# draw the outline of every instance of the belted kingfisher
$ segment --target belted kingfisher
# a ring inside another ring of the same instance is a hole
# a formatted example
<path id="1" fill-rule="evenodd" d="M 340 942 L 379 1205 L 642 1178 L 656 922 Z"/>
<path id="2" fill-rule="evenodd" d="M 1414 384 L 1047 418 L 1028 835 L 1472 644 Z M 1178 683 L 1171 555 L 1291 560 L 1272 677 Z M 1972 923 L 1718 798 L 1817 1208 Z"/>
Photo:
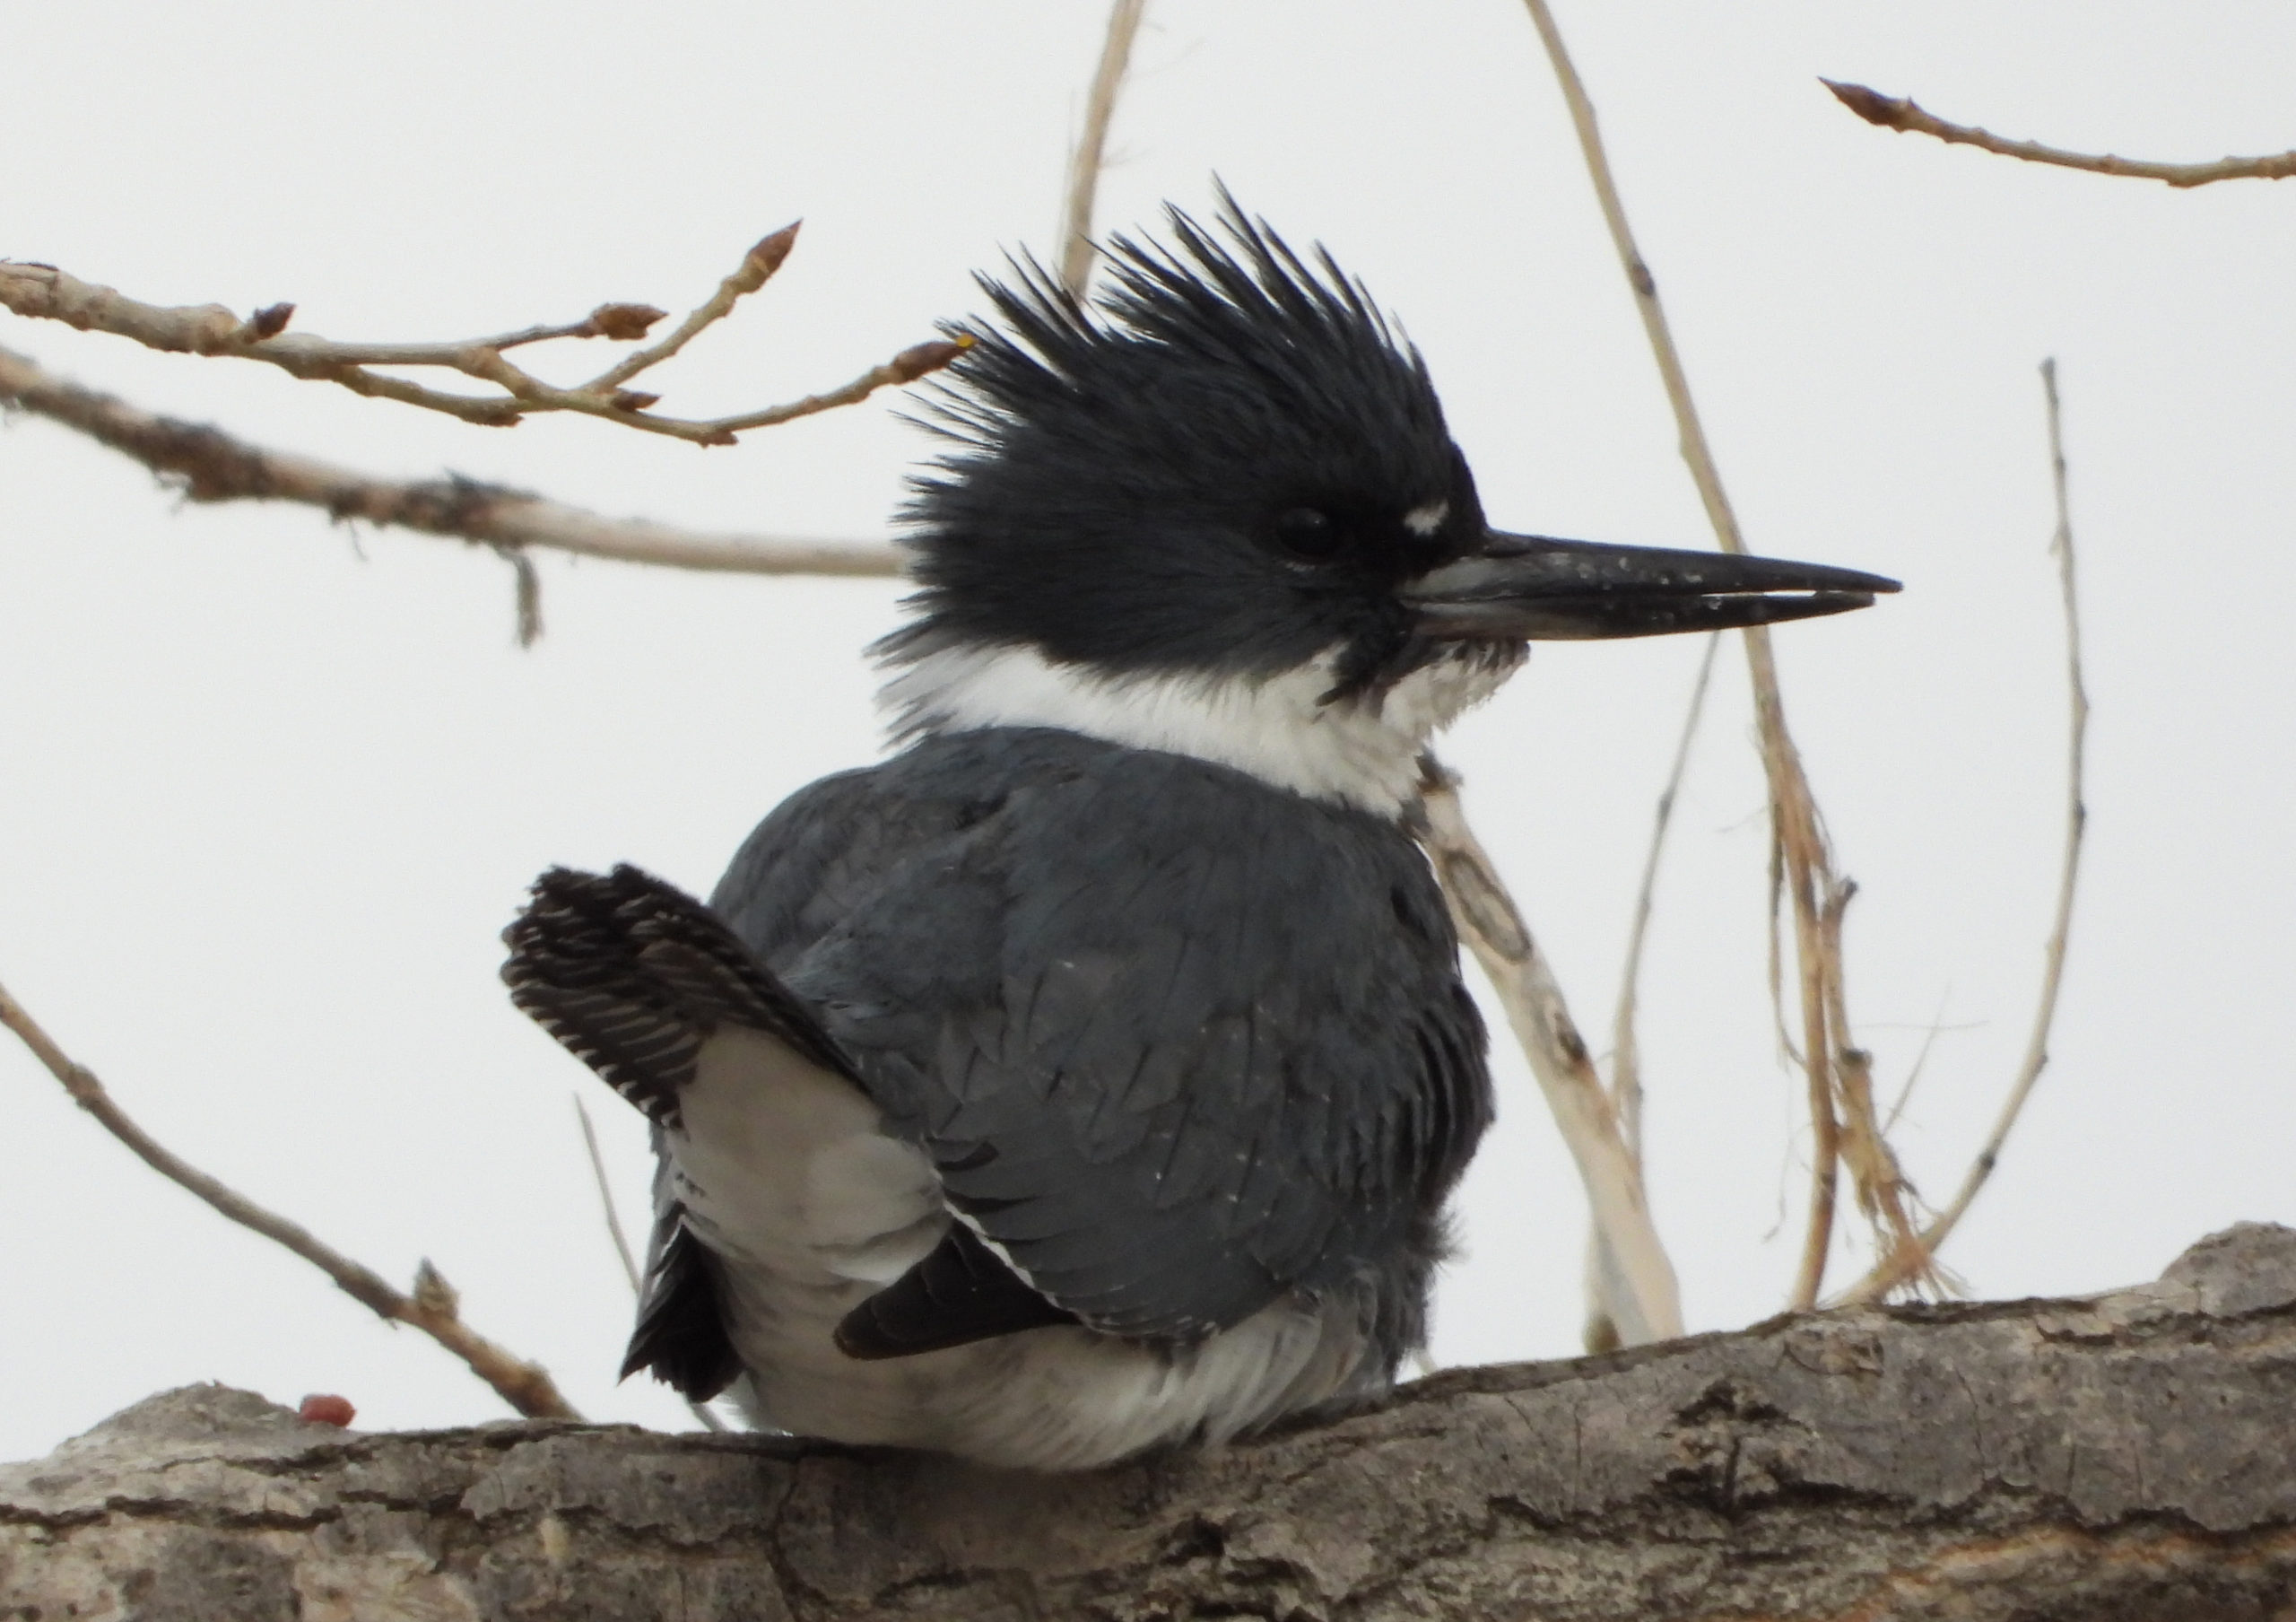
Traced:
<path id="1" fill-rule="evenodd" d="M 1010 1467 L 1079 1469 L 1185 1439 L 1226 1440 L 1289 1415 L 1378 1397 L 1424 1338 L 1431 1274 L 1447 1251 L 1445 1204 L 1493 1112 L 1484 1039 L 1439 889 L 1413 837 L 1421 754 L 1431 733 L 1502 684 L 1535 639 L 1605 638 L 1752 625 L 1862 606 L 1895 582 L 1823 565 L 1565 541 L 1491 530 L 1422 359 L 1324 251 L 1305 259 L 1227 201 L 1217 234 L 1172 210 L 1170 247 L 1118 240 L 1107 292 L 1086 306 L 1028 262 L 982 287 L 999 315 L 952 367 L 935 409 L 954 447 L 913 485 L 911 617 L 878 646 L 899 754 L 801 789 L 751 835 L 706 906 L 638 870 L 545 873 L 507 937 L 512 999 L 650 1117 L 659 1164 L 648 1280 L 627 1361 L 700 1400 L 732 1388 L 761 1425 L 812 1437 L 938 1450 Z"/>

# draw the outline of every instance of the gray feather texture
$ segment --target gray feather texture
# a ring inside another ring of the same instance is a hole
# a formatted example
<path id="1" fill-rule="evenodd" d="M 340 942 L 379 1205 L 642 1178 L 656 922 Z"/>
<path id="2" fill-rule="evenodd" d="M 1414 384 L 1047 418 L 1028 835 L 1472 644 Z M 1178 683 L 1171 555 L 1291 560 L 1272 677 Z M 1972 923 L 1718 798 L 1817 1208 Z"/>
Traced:
<path id="1" fill-rule="evenodd" d="M 1481 1023 L 1458 975 L 1455 938 L 1424 857 L 1392 822 L 1285 793 L 1215 764 L 1048 730 L 976 731 L 924 742 L 884 766 L 827 779 L 792 797 L 748 841 L 712 899 L 717 911 L 821 1019 L 896 1131 L 930 1154 L 948 1199 L 1048 1297 L 1097 1330 L 1184 1341 L 1233 1324 L 1291 1290 L 1372 1286 L 1380 1339 L 1396 1357 L 1419 1339 L 1428 1270 L 1442 1249 L 1441 1206 L 1491 1115 Z"/>

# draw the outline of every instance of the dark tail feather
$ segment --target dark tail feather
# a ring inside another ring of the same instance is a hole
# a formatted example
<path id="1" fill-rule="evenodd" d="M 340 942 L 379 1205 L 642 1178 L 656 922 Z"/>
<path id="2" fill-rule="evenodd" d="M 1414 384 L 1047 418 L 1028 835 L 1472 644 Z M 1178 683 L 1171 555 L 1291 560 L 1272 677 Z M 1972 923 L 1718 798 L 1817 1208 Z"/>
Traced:
<path id="1" fill-rule="evenodd" d="M 694 1402 L 706 1401 L 722 1392 L 744 1370 L 726 1332 L 718 1295 L 718 1260 L 691 1232 L 679 1224 L 650 1270 L 638 1320 L 621 1372 L 622 1378 L 646 1370 Z"/>
<path id="2" fill-rule="evenodd" d="M 514 1002 L 662 1129 L 678 1125 L 680 1092 L 692 1079 L 702 1045 L 721 1025 L 736 1025 L 770 1034 L 821 1067 L 857 1081 L 848 1061 L 808 1011 L 707 906 L 674 887 L 625 864 L 604 876 L 554 868 L 535 881 L 529 903 L 503 934 L 510 953 L 501 972 Z M 622 1375 L 645 1369 L 697 1402 L 718 1394 L 739 1375 L 743 1367 L 726 1334 L 719 1298 L 718 1264 L 671 1203 L 662 1208 L 657 1239 Z"/>
<path id="3" fill-rule="evenodd" d="M 691 1078 L 700 1043 L 723 1023 L 769 1033 L 821 1067 L 858 1082 L 848 1060 L 812 1015 L 705 904 L 634 867 L 622 865 L 606 876 L 553 868 L 535 881 L 528 905 L 503 934 L 510 954 L 501 972 L 514 1002 L 659 1126 L 676 1123 L 678 1091 Z"/>

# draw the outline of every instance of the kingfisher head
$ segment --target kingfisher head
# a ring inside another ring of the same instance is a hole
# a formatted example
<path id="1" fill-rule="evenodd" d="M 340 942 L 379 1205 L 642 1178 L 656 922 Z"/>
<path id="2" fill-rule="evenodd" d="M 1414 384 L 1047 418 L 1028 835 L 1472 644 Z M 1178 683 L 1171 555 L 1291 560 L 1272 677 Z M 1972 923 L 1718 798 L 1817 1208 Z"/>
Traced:
<path id="1" fill-rule="evenodd" d="M 879 645 L 897 730 L 909 733 L 990 726 L 1055 726 L 1218 761 L 1298 791 L 1388 813 L 1407 803 L 1428 734 L 1504 681 L 1534 640 L 1607 638 L 1752 625 L 1860 607 L 1895 582 L 1848 570 L 1718 554 L 1599 545 L 1492 529 L 1422 357 L 1323 249 L 1303 257 L 1224 196 L 1216 232 L 1172 209 L 1167 244 L 1116 239 L 1103 292 L 1086 305 L 1024 257 L 1007 280 L 980 281 L 999 320 L 965 331 L 975 341 L 945 376 L 932 423 L 954 443 L 915 484 L 907 515 L 917 591 L 910 622 Z"/>

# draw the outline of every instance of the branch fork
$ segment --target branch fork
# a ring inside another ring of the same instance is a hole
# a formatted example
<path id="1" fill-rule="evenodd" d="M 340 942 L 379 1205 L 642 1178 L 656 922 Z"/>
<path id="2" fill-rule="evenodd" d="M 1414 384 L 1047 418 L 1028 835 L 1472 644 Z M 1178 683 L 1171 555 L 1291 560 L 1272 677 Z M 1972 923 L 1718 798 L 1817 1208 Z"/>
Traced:
<path id="1" fill-rule="evenodd" d="M 392 399 L 484 426 L 509 426 L 541 413 L 571 412 L 707 446 L 733 445 L 740 433 L 857 402 L 884 387 L 907 384 L 946 365 L 972 344 L 969 336 L 919 343 L 835 388 L 784 404 L 706 420 L 654 415 L 660 395 L 628 386 L 631 380 L 680 352 L 699 334 L 730 314 L 740 299 L 764 287 L 795 247 L 798 226 L 793 223 L 766 236 L 750 249 L 736 269 L 665 339 L 624 357 L 584 383 L 570 388 L 552 385 L 509 358 L 509 351 L 561 340 L 641 341 L 666 312 L 641 302 L 608 302 L 581 319 L 456 342 L 384 344 L 343 342 L 287 330 L 296 306 L 283 302 L 265 306 L 244 320 L 221 304 L 169 307 L 148 304 L 40 262 L 0 261 L 0 305 L 19 315 L 125 336 L 155 350 L 263 361 L 306 380 L 330 382 L 367 397 Z M 441 390 L 378 368 L 430 368 L 493 385 L 500 395 L 483 396 Z"/>

